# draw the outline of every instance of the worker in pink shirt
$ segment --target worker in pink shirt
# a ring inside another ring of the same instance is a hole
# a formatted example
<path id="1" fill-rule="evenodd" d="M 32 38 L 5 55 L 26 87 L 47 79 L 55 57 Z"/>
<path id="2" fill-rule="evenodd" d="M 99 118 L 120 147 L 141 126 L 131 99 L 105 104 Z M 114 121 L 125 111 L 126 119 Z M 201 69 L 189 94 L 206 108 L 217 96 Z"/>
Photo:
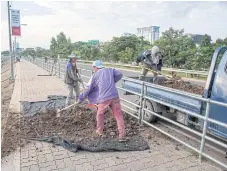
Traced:
<path id="1" fill-rule="evenodd" d="M 84 99 L 88 97 L 89 102 L 93 104 L 98 104 L 98 109 L 96 118 L 97 122 L 97 128 L 96 132 L 99 136 L 103 136 L 104 122 L 104 114 L 106 110 L 110 107 L 117 122 L 117 124 L 119 135 L 119 141 L 127 141 L 125 128 L 123 116 L 118 92 L 115 83 L 117 83 L 122 77 L 122 73 L 112 68 L 106 68 L 102 65 L 102 61 L 98 60 L 96 60 L 92 65 L 94 69 L 95 73 L 91 79 L 89 86 L 88 84 L 88 89 L 85 90 L 79 97 L 79 103 L 81 103 Z"/>

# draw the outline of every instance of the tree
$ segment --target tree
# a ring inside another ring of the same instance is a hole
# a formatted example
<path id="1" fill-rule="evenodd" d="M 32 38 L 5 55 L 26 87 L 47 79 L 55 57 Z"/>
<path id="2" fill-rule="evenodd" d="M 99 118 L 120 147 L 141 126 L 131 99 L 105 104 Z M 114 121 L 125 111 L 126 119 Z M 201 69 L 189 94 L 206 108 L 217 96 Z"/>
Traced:
<path id="1" fill-rule="evenodd" d="M 201 47 L 210 47 L 211 45 L 211 40 L 212 42 L 211 37 L 212 36 L 210 36 L 206 34 L 205 34 L 202 39 L 201 42 Z"/>
<path id="2" fill-rule="evenodd" d="M 163 61 L 164 65 L 171 67 L 180 68 L 182 68 L 186 66 L 186 59 L 190 59 L 193 58 L 193 57 L 196 52 L 196 48 L 195 44 L 192 39 L 184 35 L 184 31 L 183 29 L 179 30 L 174 30 L 172 27 L 162 33 L 162 37 L 157 41 L 156 41 L 154 45 L 157 45 L 161 50 L 163 56 Z"/>
<path id="3" fill-rule="evenodd" d="M 66 58 L 66 57 L 72 53 L 73 49 L 73 48 L 70 37 L 67 39 L 65 34 L 62 32 L 61 32 L 57 35 L 56 39 L 53 37 L 52 36 L 50 47 L 51 53 L 53 58 L 54 56 L 56 59 L 59 53 L 60 57 Z"/>
<path id="4" fill-rule="evenodd" d="M 125 63 L 129 63 L 128 62 L 133 60 L 133 58 L 134 50 L 132 48 L 126 47 L 126 49 L 118 53 L 120 61 Z"/>
<path id="5" fill-rule="evenodd" d="M 227 45 L 227 36 L 223 41 L 224 44 Z"/>
<path id="6" fill-rule="evenodd" d="M 57 57 L 58 53 L 58 44 L 55 38 L 53 37 L 52 37 L 50 46 L 51 56 L 53 56 Z"/>
<path id="7" fill-rule="evenodd" d="M 9 56 L 10 52 L 8 51 L 3 51 L 2 50 L 1 55 Z"/>

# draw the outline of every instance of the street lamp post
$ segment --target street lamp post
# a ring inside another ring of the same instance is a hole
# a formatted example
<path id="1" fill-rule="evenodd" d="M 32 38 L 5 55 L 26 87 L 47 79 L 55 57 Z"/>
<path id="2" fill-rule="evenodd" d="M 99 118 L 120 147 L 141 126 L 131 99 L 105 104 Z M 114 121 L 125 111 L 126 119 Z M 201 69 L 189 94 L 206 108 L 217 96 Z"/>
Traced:
<path id="1" fill-rule="evenodd" d="M 9 34 L 9 41 L 10 55 L 10 64 L 11 68 L 10 71 L 11 69 L 10 75 L 10 79 L 13 80 L 14 80 L 14 75 L 13 64 L 12 49 L 11 35 L 11 31 L 10 16 L 10 6 L 9 1 L 7 1 L 8 13 L 8 20 Z"/>

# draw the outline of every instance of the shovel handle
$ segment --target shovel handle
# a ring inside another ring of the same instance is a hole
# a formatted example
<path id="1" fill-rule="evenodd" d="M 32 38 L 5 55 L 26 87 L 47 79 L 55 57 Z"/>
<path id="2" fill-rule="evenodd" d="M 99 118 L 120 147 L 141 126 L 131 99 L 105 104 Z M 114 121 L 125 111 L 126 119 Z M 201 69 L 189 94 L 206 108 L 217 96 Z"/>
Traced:
<path id="1" fill-rule="evenodd" d="M 79 104 L 79 102 L 77 102 L 75 103 L 70 105 L 60 110 L 60 112 L 61 112 L 70 108 Z"/>

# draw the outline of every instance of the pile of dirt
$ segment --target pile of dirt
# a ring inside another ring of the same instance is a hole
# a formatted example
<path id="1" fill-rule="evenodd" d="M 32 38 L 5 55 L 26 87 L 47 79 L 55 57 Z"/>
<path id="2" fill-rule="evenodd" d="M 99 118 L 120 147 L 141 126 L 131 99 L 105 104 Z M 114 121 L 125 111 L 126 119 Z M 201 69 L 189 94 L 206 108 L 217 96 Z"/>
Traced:
<path id="1" fill-rule="evenodd" d="M 25 139 L 34 138 L 53 137 L 53 136 L 68 140 L 75 143 L 85 144 L 91 141 L 95 141 L 100 138 L 95 134 L 96 126 L 96 110 L 88 110 L 84 106 L 80 106 L 75 109 L 69 109 L 68 111 L 64 111 L 59 117 L 56 111 L 52 109 L 43 111 L 38 115 L 33 116 L 29 117 L 25 117 L 18 119 L 11 117 L 11 124 L 8 125 L 6 132 L 4 136 L 7 137 L 2 145 L 2 157 L 6 156 L 11 152 L 15 150 L 19 146 L 23 146 L 30 141 L 28 141 Z M 114 138 L 118 138 L 117 124 L 114 117 L 110 111 L 105 112 L 104 129 L 104 134 L 103 139 Z M 124 117 L 127 134 L 130 138 L 138 135 L 141 129 L 136 119 L 126 114 L 125 113 Z"/>
<path id="2" fill-rule="evenodd" d="M 165 80 L 159 82 L 158 84 L 163 86 L 175 89 L 184 91 L 190 93 L 201 95 L 204 93 L 204 87 L 196 85 L 191 84 L 190 82 L 184 81 L 182 79 L 178 79 L 174 78 L 173 79 Z"/>
<path id="3" fill-rule="evenodd" d="M 9 66 L 2 71 L 1 76 L 1 126 L 2 132 L 6 124 L 7 120 L 9 104 L 10 104 L 11 98 L 13 91 L 14 85 L 14 81 L 11 81 L 10 78 L 10 70 Z"/>

